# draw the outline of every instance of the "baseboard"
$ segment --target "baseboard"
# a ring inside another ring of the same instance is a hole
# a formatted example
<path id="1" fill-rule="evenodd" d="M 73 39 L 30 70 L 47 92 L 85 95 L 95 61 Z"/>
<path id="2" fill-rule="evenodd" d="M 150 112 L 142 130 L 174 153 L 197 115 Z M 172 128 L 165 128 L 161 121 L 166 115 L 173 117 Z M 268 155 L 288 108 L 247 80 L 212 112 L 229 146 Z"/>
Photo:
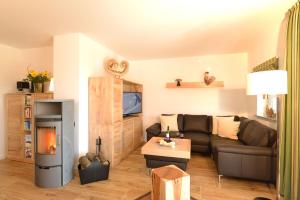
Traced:
<path id="1" fill-rule="evenodd" d="M 5 155 L 4 154 L 0 154 L 0 160 L 1 160 L 5 159 Z"/>

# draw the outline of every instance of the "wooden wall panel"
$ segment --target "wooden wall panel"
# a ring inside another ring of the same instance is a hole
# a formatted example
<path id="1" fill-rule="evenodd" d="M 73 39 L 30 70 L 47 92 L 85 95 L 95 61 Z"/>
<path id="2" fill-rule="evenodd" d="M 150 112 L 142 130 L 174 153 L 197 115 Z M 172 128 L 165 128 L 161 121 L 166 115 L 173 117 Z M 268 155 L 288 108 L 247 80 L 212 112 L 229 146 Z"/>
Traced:
<path id="1" fill-rule="evenodd" d="M 7 157 L 8 159 L 20 161 L 23 160 L 24 154 L 24 135 L 22 134 L 8 134 L 7 137 L 8 146 L 7 149 Z"/>
<path id="2" fill-rule="evenodd" d="M 143 141 L 143 130 L 142 117 L 140 116 L 134 118 L 134 148 L 136 148 L 140 146 Z"/>
<path id="3" fill-rule="evenodd" d="M 24 162 L 33 163 L 34 161 L 34 128 L 35 121 L 34 118 L 34 111 L 33 107 L 35 100 L 40 99 L 53 99 L 53 93 L 11 93 L 6 95 L 6 123 L 7 145 L 7 158 L 13 160 Z M 31 144 L 32 154 L 31 158 L 25 158 L 25 136 L 31 135 Z M 24 114 L 25 104 L 25 96 L 30 96 L 31 98 L 30 104 L 25 107 L 31 109 L 31 118 L 25 118 Z M 24 123 L 25 120 L 30 122 L 31 130 L 25 130 Z"/>
<path id="4" fill-rule="evenodd" d="M 123 121 L 123 148 L 125 156 L 129 154 L 133 149 L 133 143 L 134 135 L 133 137 L 134 131 L 134 122 L 133 118 L 130 118 Z"/>
<path id="5" fill-rule="evenodd" d="M 113 139 L 113 159 L 113 164 L 114 166 L 121 162 L 121 161 L 123 158 L 123 141 L 122 126 L 122 122 L 118 122 L 114 123 L 113 127 L 114 131 L 113 129 L 114 134 Z"/>
<path id="6" fill-rule="evenodd" d="M 109 78 L 90 78 L 89 81 L 89 152 L 96 152 L 96 139 L 100 136 L 102 140 L 101 149 L 102 155 L 112 163 L 112 132 L 113 112 L 112 114 L 113 108 L 113 104 L 112 79 L 108 77 Z"/>
<path id="7" fill-rule="evenodd" d="M 134 134 L 134 130 L 141 130 L 138 128 L 134 129 L 134 118 L 136 117 L 123 118 L 123 113 L 122 104 L 124 91 L 142 91 L 142 85 L 120 79 L 109 77 L 93 77 L 89 79 L 89 152 L 96 152 L 95 141 L 98 136 L 100 136 L 102 140 L 101 150 L 106 159 L 107 159 L 111 162 L 111 166 L 113 167 L 120 163 L 122 159 L 128 155 L 132 151 L 133 151 L 138 142 L 134 142 L 135 136 L 133 135 L 139 135 L 143 133 Z"/>
<path id="8" fill-rule="evenodd" d="M 113 94 L 113 122 L 121 122 L 123 119 L 122 100 L 123 102 L 123 81 L 120 79 L 114 79 Z"/>
<path id="9" fill-rule="evenodd" d="M 6 105 L 7 125 L 7 129 L 9 134 L 19 134 L 23 133 L 24 129 L 24 123 L 23 125 L 24 117 L 24 104 L 25 100 L 24 95 L 11 94 L 6 96 Z"/>

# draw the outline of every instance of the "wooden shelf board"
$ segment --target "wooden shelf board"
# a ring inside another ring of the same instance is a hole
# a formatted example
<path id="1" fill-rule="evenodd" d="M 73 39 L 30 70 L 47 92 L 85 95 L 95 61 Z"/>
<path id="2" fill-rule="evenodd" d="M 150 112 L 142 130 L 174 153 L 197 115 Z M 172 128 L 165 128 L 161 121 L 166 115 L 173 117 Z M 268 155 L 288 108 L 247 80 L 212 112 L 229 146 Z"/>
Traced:
<path id="1" fill-rule="evenodd" d="M 224 81 L 215 81 L 209 85 L 207 85 L 203 82 L 181 82 L 181 86 L 177 86 L 177 83 L 176 82 L 172 82 L 166 83 L 166 88 L 211 88 L 224 87 Z"/>

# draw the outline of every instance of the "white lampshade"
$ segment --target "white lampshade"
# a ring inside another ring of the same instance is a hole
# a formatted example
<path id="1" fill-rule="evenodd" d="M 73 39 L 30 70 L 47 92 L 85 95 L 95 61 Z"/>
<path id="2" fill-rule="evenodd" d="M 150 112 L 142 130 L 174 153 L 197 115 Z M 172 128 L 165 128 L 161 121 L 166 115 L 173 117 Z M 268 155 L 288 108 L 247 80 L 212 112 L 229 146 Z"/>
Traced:
<path id="1" fill-rule="evenodd" d="M 249 73 L 247 77 L 247 94 L 250 95 L 269 94 L 267 95 L 287 94 L 287 71 L 283 70 L 270 70 L 268 71 L 264 71 Z"/>
<path id="2" fill-rule="evenodd" d="M 50 92 L 54 92 L 54 78 L 51 78 L 50 82 L 49 89 Z"/>

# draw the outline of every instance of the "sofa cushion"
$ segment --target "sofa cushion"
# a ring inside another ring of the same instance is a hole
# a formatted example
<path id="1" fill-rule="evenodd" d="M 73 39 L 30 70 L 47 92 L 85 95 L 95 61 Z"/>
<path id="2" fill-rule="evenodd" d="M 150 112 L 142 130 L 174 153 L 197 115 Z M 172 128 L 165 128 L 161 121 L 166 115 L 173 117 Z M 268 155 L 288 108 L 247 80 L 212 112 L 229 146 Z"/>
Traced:
<path id="1" fill-rule="evenodd" d="M 177 123 L 178 121 L 178 128 L 180 132 L 183 132 L 184 128 L 183 130 L 184 126 L 183 128 L 184 119 L 184 115 L 182 114 L 178 114 Z"/>
<path id="2" fill-rule="evenodd" d="M 239 130 L 240 121 L 234 121 L 234 117 L 218 117 L 217 120 L 217 124 L 218 124 L 217 128 L 217 132 L 219 136 L 227 138 L 236 140 L 238 139 L 237 134 Z"/>
<path id="3" fill-rule="evenodd" d="M 177 117 L 177 121 L 178 129 L 181 133 L 183 130 L 183 123 L 184 119 L 183 116 L 185 115 L 181 114 L 178 114 Z M 172 116 L 177 114 L 162 114 L 162 116 Z"/>
<path id="4" fill-rule="evenodd" d="M 213 134 L 217 135 L 218 133 L 218 124 L 217 117 L 215 116 L 213 116 L 212 125 L 212 134 Z"/>
<path id="5" fill-rule="evenodd" d="M 162 132 L 166 132 L 168 129 L 169 127 L 169 131 L 178 131 L 177 114 L 173 114 L 175 115 L 161 115 L 160 119 L 161 121 L 161 130 Z"/>
<path id="6" fill-rule="evenodd" d="M 215 117 L 233 117 L 233 120 L 236 121 L 240 121 L 240 118 L 242 118 L 236 115 L 219 115 Z"/>
<path id="7" fill-rule="evenodd" d="M 249 122 L 251 121 L 253 121 L 247 118 L 243 118 L 245 117 L 241 118 L 240 123 L 238 135 L 239 140 L 241 140 L 242 135 Z"/>
<path id="8" fill-rule="evenodd" d="M 217 135 L 211 135 L 210 138 L 210 142 L 211 150 L 213 154 L 214 160 L 217 156 L 217 147 L 225 145 L 243 145 L 243 143 L 238 140 L 234 140 L 226 138 L 221 137 Z"/>
<path id="9" fill-rule="evenodd" d="M 206 132 L 207 133 L 211 131 L 209 131 L 208 120 L 208 116 L 206 115 L 184 115 L 184 131 L 202 132 Z"/>
<path id="10" fill-rule="evenodd" d="M 208 147 L 210 140 L 209 135 L 205 133 L 193 132 L 185 132 L 184 134 L 184 138 L 189 139 L 191 140 L 191 144 L 194 145 L 207 145 Z"/>
<path id="11" fill-rule="evenodd" d="M 243 143 L 242 142 L 238 140 L 234 140 L 226 138 L 221 137 L 216 135 L 211 135 L 210 140 L 211 144 L 209 145 L 211 145 L 211 149 L 213 149 L 220 145 L 243 145 Z"/>
<path id="12" fill-rule="evenodd" d="M 245 117 L 241 117 L 234 115 L 227 115 L 225 116 L 212 116 L 212 134 L 216 134 L 217 136 L 218 132 L 218 118 L 232 118 L 233 120 L 233 121 L 237 122 L 244 118 Z"/>
<path id="13" fill-rule="evenodd" d="M 252 146 L 269 147 L 273 145 L 276 140 L 276 131 L 254 120 L 250 120 L 244 128 L 239 134 L 239 138 L 244 144 Z"/>

